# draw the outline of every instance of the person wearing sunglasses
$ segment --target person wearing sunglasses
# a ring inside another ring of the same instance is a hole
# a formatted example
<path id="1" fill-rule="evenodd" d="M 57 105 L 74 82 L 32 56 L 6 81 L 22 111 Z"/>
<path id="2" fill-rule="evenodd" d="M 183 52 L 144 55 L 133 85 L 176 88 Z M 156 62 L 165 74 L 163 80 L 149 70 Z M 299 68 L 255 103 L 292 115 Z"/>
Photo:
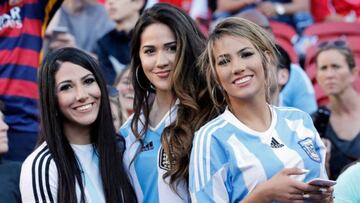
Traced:
<path id="1" fill-rule="evenodd" d="M 313 118 L 315 125 L 319 131 L 320 135 L 331 143 L 331 148 L 329 160 L 330 178 L 336 179 L 344 166 L 352 162 L 360 157 L 360 96 L 352 84 L 358 76 L 358 69 L 356 66 L 353 53 L 344 40 L 336 40 L 334 41 L 326 41 L 319 44 L 316 56 L 317 73 L 316 78 L 320 86 L 329 98 L 329 104 L 325 107 L 321 107 L 313 114 Z"/>

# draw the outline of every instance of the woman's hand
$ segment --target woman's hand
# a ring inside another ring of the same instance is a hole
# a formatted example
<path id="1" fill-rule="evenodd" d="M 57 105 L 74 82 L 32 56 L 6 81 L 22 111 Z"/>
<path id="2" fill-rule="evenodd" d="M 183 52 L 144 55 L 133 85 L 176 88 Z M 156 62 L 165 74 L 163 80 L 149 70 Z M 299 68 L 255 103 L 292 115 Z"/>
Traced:
<path id="1" fill-rule="evenodd" d="M 305 194 L 304 195 L 305 199 L 311 200 L 311 202 L 318 203 L 331 203 L 333 198 L 332 197 L 333 191 L 333 187 L 324 188 L 321 188 L 317 186 L 313 186 L 309 185 L 310 186 L 308 191 L 304 191 Z"/>
<path id="2" fill-rule="evenodd" d="M 295 175 L 303 175 L 306 171 L 296 168 L 288 168 L 284 169 L 278 173 L 269 180 L 261 184 L 254 189 L 243 202 L 253 202 L 262 203 L 274 201 L 297 203 L 297 202 L 301 203 L 305 200 L 310 200 L 313 202 L 327 202 L 331 201 L 332 194 L 333 188 L 321 189 L 319 187 L 310 185 L 306 183 L 296 180 L 290 176 Z"/>

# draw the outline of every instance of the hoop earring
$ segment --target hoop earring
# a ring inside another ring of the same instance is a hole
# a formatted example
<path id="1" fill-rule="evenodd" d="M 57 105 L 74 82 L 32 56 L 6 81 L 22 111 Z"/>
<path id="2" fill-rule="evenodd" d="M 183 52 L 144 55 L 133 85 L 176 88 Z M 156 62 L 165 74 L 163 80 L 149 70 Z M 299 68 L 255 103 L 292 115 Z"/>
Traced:
<path id="1" fill-rule="evenodd" d="M 150 84 L 149 91 L 155 93 L 156 91 L 156 90 L 155 86 L 151 83 Z"/>
<path id="2" fill-rule="evenodd" d="M 138 73 L 139 66 L 138 65 L 135 72 L 136 80 L 141 89 L 146 90 L 148 89 L 146 88 L 144 88 L 141 84 L 139 80 Z"/>
<path id="3" fill-rule="evenodd" d="M 214 85 L 211 91 L 211 94 L 212 96 L 218 104 L 216 104 L 220 106 L 220 105 L 225 102 L 226 102 L 226 99 L 224 93 L 222 96 L 223 100 L 221 101 L 222 103 L 218 103 L 220 101 L 216 101 L 218 100 L 218 96 L 216 92 L 217 90 L 216 91 L 217 87 L 215 86 Z"/>

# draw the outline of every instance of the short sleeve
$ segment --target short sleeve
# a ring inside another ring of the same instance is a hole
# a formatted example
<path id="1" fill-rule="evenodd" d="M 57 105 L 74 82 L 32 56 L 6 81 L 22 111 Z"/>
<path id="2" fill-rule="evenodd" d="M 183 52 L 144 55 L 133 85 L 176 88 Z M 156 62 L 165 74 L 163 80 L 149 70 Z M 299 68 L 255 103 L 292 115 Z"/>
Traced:
<path id="1" fill-rule="evenodd" d="M 192 150 L 191 155 L 189 170 L 189 187 L 191 198 L 193 202 L 228 202 L 230 198 L 228 188 L 230 184 L 228 179 L 229 175 L 229 165 L 227 161 L 227 155 L 221 143 L 217 140 L 210 134 L 202 134 L 201 131 L 195 137 Z"/>

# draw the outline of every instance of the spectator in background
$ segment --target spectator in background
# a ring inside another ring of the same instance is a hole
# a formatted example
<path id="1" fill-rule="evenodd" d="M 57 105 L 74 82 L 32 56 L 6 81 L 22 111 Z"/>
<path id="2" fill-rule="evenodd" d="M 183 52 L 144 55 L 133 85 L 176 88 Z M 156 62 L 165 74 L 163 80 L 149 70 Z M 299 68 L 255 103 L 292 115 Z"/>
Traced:
<path id="1" fill-rule="evenodd" d="M 312 116 L 315 124 L 322 138 L 330 141 L 331 146 L 327 147 L 331 149 L 329 160 L 330 174 L 330 178 L 334 180 L 337 178 L 344 166 L 352 162 L 360 157 L 360 96 L 353 86 L 353 82 L 359 74 L 355 62 L 353 54 L 350 48 L 346 45 L 346 41 L 339 40 L 327 41 L 320 43 L 316 55 L 316 59 L 317 73 L 316 78 L 320 86 L 329 98 L 329 105 L 318 109 Z"/>
<path id="2" fill-rule="evenodd" d="M 311 0 L 311 12 L 314 18 L 315 22 L 335 21 L 352 22 L 356 21 L 360 21 L 360 0 Z"/>
<path id="3" fill-rule="evenodd" d="M 286 85 L 288 81 L 290 76 L 290 72 L 291 62 L 290 58 L 286 51 L 280 46 L 276 44 L 277 52 L 278 64 L 275 68 L 276 75 L 277 81 L 277 88 L 272 88 L 275 90 L 269 90 L 274 92 L 272 98 L 272 102 L 270 103 L 278 107 L 279 103 L 279 95 L 281 91 Z"/>
<path id="4" fill-rule="evenodd" d="M 0 0 L 0 7 L 0 79 L 0 98 L 5 104 L 6 108 L 4 112 L 5 116 L 5 121 L 9 126 L 8 136 L 9 138 L 9 149 L 8 153 L 4 155 L 4 159 L 15 160 L 22 161 L 34 149 L 38 134 L 39 127 L 37 102 L 39 97 L 37 89 L 37 70 L 40 63 L 40 55 L 43 38 L 43 28 L 47 27 L 52 15 L 62 3 L 62 0 L 39 0 L 35 1 L 21 0 Z"/>
<path id="5" fill-rule="evenodd" d="M 289 78 L 287 82 L 285 87 L 280 91 L 279 100 L 279 106 L 283 106 L 294 107 L 304 111 L 310 114 L 317 110 L 317 106 L 315 92 L 310 80 L 303 69 L 297 64 L 291 64 L 290 69 Z M 259 12 L 255 10 L 249 10 L 241 13 L 236 16 L 247 19 L 257 24 L 269 32 L 273 38 L 271 27 L 269 22 L 267 18 Z"/>
<path id="6" fill-rule="evenodd" d="M 4 109 L 4 104 L 0 100 L 0 178 L 1 182 L 0 187 L 0 198 L 1 202 L 12 203 L 20 203 L 21 199 L 19 187 L 19 183 L 21 164 L 20 162 L 17 162 L 2 160 L 2 155 L 7 152 L 9 148 L 8 145 L 8 139 L 7 132 L 9 128 L 7 124 L 4 121 L 4 116 L 2 112 Z"/>
<path id="7" fill-rule="evenodd" d="M 47 55 L 39 71 L 39 83 L 41 114 L 41 134 L 38 147 L 24 162 L 21 169 L 20 184 L 22 202 L 79 202 L 83 203 L 88 202 L 136 202 L 136 197 L 122 164 L 122 153 L 118 150 L 115 140 L 117 135 L 113 123 L 107 88 L 97 63 L 94 58 L 79 49 L 69 48 L 62 48 Z"/>
<path id="8" fill-rule="evenodd" d="M 216 0 L 216 9 L 213 15 L 213 20 L 217 20 L 227 17 L 232 16 L 247 10 L 252 9 L 257 9 L 270 19 L 278 21 L 289 24 L 301 34 L 302 30 L 313 23 L 312 18 L 310 14 L 309 0 L 235 0 Z M 215 24 L 218 22 L 216 21 L 213 23 Z"/>
<path id="9" fill-rule="evenodd" d="M 52 24 L 51 28 L 56 30 L 58 27 L 66 29 L 66 32 L 60 34 L 53 39 L 49 44 L 50 49 L 57 49 L 65 47 L 74 47 L 79 48 L 86 51 L 90 53 L 95 53 L 97 49 L 97 40 L 105 34 L 115 27 L 114 23 L 110 20 L 107 13 L 103 6 L 99 4 L 96 0 L 65 0 L 63 6 L 59 10 L 56 17 L 54 22 L 51 22 Z M 53 34 L 53 30 L 49 30 L 50 36 Z"/>
<path id="10" fill-rule="evenodd" d="M 121 104 L 119 98 L 119 92 L 115 87 L 108 85 L 107 84 L 107 89 L 109 94 L 109 98 L 111 110 L 112 114 L 113 122 L 116 132 L 119 130 L 124 121 L 122 114 L 122 109 Z"/>
<path id="11" fill-rule="evenodd" d="M 132 34 L 132 30 L 136 23 L 144 6 L 144 0 L 106 0 L 105 7 L 110 17 L 115 23 L 116 27 L 107 33 L 97 41 L 98 47 L 97 54 L 102 71 L 106 80 L 107 84 L 113 84 L 116 76 L 118 74 L 130 63 L 130 42 Z"/>
<path id="12" fill-rule="evenodd" d="M 133 112 L 134 92 L 133 83 L 132 85 L 131 76 L 131 72 L 130 66 L 127 66 L 116 78 L 113 86 L 119 91 L 118 97 L 121 107 L 121 113 L 122 121 L 125 122 Z"/>
<path id="13" fill-rule="evenodd" d="M 215 20 L 231 16 L 241 12 L 245 10 L 250 8 L 254 8 L 257 2 L 259 2 L 259 0 L 235 0 L 237 1 L 231 0 L 216 0 L 216 9 L 213 16 L 214 20 Z"/>
<path id="14" fill-rule="evenodd" d="M 273 20 L 279 21 L 290 25 L 295 28 L 296 31 L 300 34 L 304 29 L 312 24 L 313 20 L 310 14 L 310 0 L 263 0 L 257 4 L 257 9 L 269 18 Z"/>

